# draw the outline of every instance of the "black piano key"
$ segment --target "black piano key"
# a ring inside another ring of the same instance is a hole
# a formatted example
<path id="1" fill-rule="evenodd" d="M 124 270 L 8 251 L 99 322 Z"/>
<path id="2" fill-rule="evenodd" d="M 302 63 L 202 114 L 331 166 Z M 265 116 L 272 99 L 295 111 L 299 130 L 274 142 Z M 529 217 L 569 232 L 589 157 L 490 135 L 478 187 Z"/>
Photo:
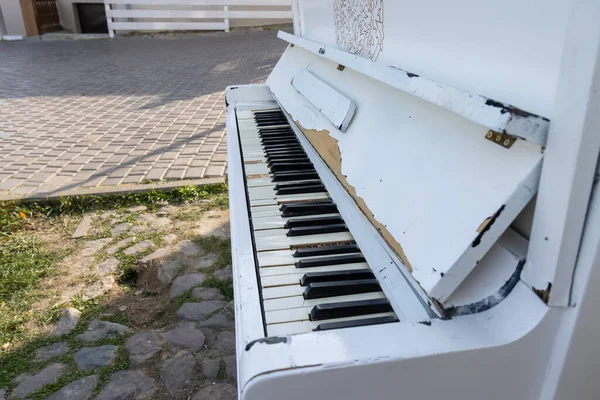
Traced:
<path id="1" fill-rule="evenodd" d="M 296 158 L 306 158 L 306 154 L 304 153 L 296 152 L 294 153 L 282 154 L 270 155 L 266 157 L 267 161 L 282 161 L 291 159 Z"/>
<path id="2" fill-rule="evenodd" d="M 301 156 L 306 156 L 306 154 L 303 149 L 295 149 L 290 150 L 286 150 L 274 151 L 268 152 L 268 158 L 288 157 Z"/>
<path id="3" fill-rule="evenodd" d="M 273 149 L 269 148 L 265 148 L 264 147 L 263 152 L 266 157 L 269 157 L 276 158 L 282 154 L 282 152 L 288 152 L 289 154 L 294 153 L 300 153 L 300 157 L 306 157 L 306 155 L 301 147 L 296 147 L 296 145 L 292 145 L 294 146 L 290 146 L 283 148 Z"/>
<path id="4" fill-rule="evenodd" d="M 261 146 L 266 149 L 276 150 L 279 146 L 283 149 L 281 150 L 285 150 L 289 147 L 302 147 L 301 143 L 295 138 L 292 139 L 286 139 L 287 143 L 283 143 L 277 140 L 281 140 L 279 139 L 270 142 L 269 141 L 263 142 L 261 142 Z"/>
<path id="5" fill-rule="evenodd" d="M 274 173 L 272 176 L 272 182 L 284 182 L 300 180 L 309 179 L 315 179 L 319 177 L 317 173 L 314 168 L 309 170 L 290 172 L 284 173 Z"/>
<path id="6" fill-rule="evenodd" d="M 327 217 L 320 217 L 310 218 L 295 220 L 288 220 L 284 226 L 285 229 L 293 228 L 294 227 L 309 226 L 330 224 L 334 224 L 343 223 L 343 219 L 339 216 L 329 216 Z"/>
<path id="7" fill-rule="evenodd" d="M 255 121 L 255 122 L 258 127 L 273 126 L 277 126 L 286 125 L 288 124 L 287 120 L 280 120 L 272 119 L 274 120 L 269 120 Z"/>
<path id="8" fill-rule="evenodd" d="M 277 108 L 272 108 L 274 109 L 260 110 L 253 111 L 254 116 L 255 115 L 274 115 L 272 114 L 279 115 L 283 115 L 283 113 L 281 109 Z"/>
<path id="9" fill-rule="evenodd" d="M 347 244 L 343 245 L 338 245 L 299 249 L 294 252 L 293 257 L 299 258 L 300 257 L 308 257 L 319 256 L 332 255 L 343 254 L 360 253 L 360 250 L 357 244 Z"/>
<path id="10" fill-rule="evenodd" d="M 364 262 L 366 261 L 362 253 L 353 253 L 351 254 L 339 254 L 334 256 L 313 258 L 309 259 L 303 259 L 296 262 L 296 268 L 307 268 L 327 266 L 331 265 L 350 264 Z"/>
<path id="11" fill-rule="evenodd" d="M 282 133 L 264 134 L 259 134 L 259 139 L 263 141 L 273 140 L 288 139 L 297 139 L 297 136 L 292 133 L 288 133 L 280 132 Z"/>
<path id="12" fill-rule="evenodd" d="M 267 161 L 267 162 L 276 161 L 282 162 L 287 160 L 299 158 L 306 158 L 306 154 L 296 153 L 291 153 L 287 155 L 269 155 L 265 157 Z"/>
<path id="13" fill-rule="evenodd" d="M 263 142 L 267 141 L 280 140 L 287 140 L 296 139 L 297 141 L 297 137 L 293 134 L 289 133 L 276 133 L 278 134 L 266 135 L 259 135 L 259 139 Z"/>
<path id="14" fill-rule="evenodd" d="M 305 154 L 303 147 L 299 144 L 294 144 L 280 145 L 282 144 L 274 145 L 263 145 L 263 152 L 268 154 L 275 155 L 294 152 L 299 152 Z"/>
<path id="15" fill-rule="evenodd" d="M 294 146 L 299 144 L 298 140 L 294 138 L 292 139 L 282 139 L 266 141 L 261 141 L 261 145 L 264 148 L 276 146 Z"/>
<path id="16" fill-rule="evenodd" d="M 291 147 L 298 148 L 302 148 L 302 146 L 297 140 L 295 141 L 291 141 L 287 143 L 271 142 L 273 143 L 261 143 L 261 145 L 264 149 L 268 149 L 272 151 L 276 151 L 278 149 L 282 150 L 286 150 Z"/>
<path id="17" fill-rule="evenodd" d="M 282 164 L 288 164 L 292 163 L 296 164 L 305 163 L 305 164 L 310 163 L 310 162 L 307 156 L 298 156 L 300 157 L 292 158 L 285 158 L 281 159 L 275 158 L 268 162 L 269 167 L 273 165 Z"/>
<path id="18" fill-rule="evenodd" d="M 292 130 L 288 128 L 260 128 L 258 132 L 258 136 L 262 139 L 271 138 L 281 136 L 296 136 Z"/>
<path id="19" fill-rule="evenodd" d="M 374 275 L 370 269 L 361 269 L 359 270 L 350 270 L 334 271 L 316 272 L 306 273 L 300 280 L 300 286 L 307 286 L 313 283 L 332 282 L 365 280 L 374 279 Z"/>
<path id="20" fill-rule="evenodd" d="M 287 119 L 282 115 L 268 115 L 256 116 L 256 114 L 254 118 L 255 122 L 266 121 L 283 121 L 283 122 L 287 123 Z"/>
<path id="21" fill-rule="evenodd" d="M 363 326 L 374 325 L 397 322 L 399 320 L 395 317 L 390 315 L 382 317 L 368 318 L 356 320 L 345 321 L 324 323 L 318 325 L 313 331 L 321 331 L 346 328 Z"/>
<path id="22" fill-rule="evenodd" d="M 313 169 L 311 164 L 308 158 L 304 158 L 300 157 L 301 158 L 279 160 L 267 161 L 267 167 L 273 172 L 291 171 L 304 170 L 309 170 Z"/>
<path id="23" fill-rule="evenodd" d="M 285 127 L 286 126 L 282 126 L 280 127 L 271 127 L 257 128 L 259 136 L 271 135 L 284 134 L 290 134 L 295 135 L 293 130 L 289 126 Z"/>
<path id="24" fill-rule="evenodd" d="M 276 137 L 282 135 L 287 135 L 296 136 L 291 128 L 279 127 L 277 128 L 259 128 L 258 130 L 258 134 L 260 138 Z"/>
<path id="25" fill-rule="evenodd" d="M 338 213 L 337 207 L 334 203 L 330 202 L 318 202 L 312 203 L 288 203 L 284 204 L 279 208 L 282 213 L 282 217 L 289 217 L 324 214 Z"/>
<path id="26" fill-rule="evenodd" d="M 344 232 L 349 230 L 344 222 L 340 224 L 338 224 L 315 226 L 300 227 L 294 228 L 290 228 L 286 234 L 287 237 L 300 236 L 313 235 L 331 233 Z"/>
<path id="27" fill-rule="evenodd" d="M 343 318 L 373 314 L 384 313 L 393 311 L 388 299 L 382 298 L 380 299 L 375 299 L 354 301 L 323 304 L 319 304 L 313 307 L 313 308 L 309 314 L 310 321 L 320 321 L 330 319 Z"/>
<path id="28" fill-rule="evenodd" d="M 274 189 L 276 190 L 284 188 L 299 186 L 309 186 L 322 184 L 322 181 L 319 179 L 311 179 L 309 180 L 305 180 L 286 182 L 279 183 L 275 185 Z"/>
<path id="29" fill-rule="evenodd" d="M 272 145 L 279 145 L 294 144 L 299 143 L 298 139 L 295 137 L 278 137 L 274 138 L 262 139 L 260 141 L 263 146 Z"/>
<path id="30" fill-rule="evenodd" d="M 329 282 L 317 282 L 309 284 L 305 289 L 303 295 L 304 299 L 314 299 L 338 296 L 375 292 L 382 291 L 377 280 L 378 279 L 366 279 L 362 280 L 337 281 Z"/>
<path id="31" fill-rule="evenodd" d="M 282 188 L 276 190 L 276 194 L 279 195 L 303 194 L 325 192 L 325 186 L 321 184 L 321 185 L 298 186 L 294 187 Z"/>
<path id="32" fill-rule="evenodd" d="M 271 171 L 275 173 L 285 171 L 309 171 L 313 168 L 313 164 L 310 162 L 302 162 L 292 163 L 278 162 L 276 163 L 272 163 L 269 167 Z"/>
<path id="33" fill-rule="evenodd" d="M 270 120 L 286 120 L 285 116 L 283 115 L 255 115 L 254 118 L 255 121 Z"/>
<path id="34" fill-rule="evenodd" d="M 268 113 L 264 114 L 254 114 L 254 118 L 256 119 L 273 118 L 285 118 L 284 114 L 282 113 Z"/>
<path id="35" fill-rule="evenodd" d="M 281 151 L 288 151 L 293 150 L 298 151 L 303 150 L 302 146 L 299 144 L 292 144 L 284 145 L 279 144 L 275 145 L 264 145 L 263 147 L 263 151 L 268 155 Z"/>

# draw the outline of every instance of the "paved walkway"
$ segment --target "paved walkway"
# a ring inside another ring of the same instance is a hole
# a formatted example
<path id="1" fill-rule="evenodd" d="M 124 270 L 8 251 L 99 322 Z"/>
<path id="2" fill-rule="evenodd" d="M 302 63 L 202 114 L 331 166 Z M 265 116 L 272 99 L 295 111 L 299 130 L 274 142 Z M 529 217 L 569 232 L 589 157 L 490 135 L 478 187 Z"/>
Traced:
<path id="1" fill-rule="evenodd" d="M 126 38 L 110 40 L 36 42 L 0 42 L 0 199 L 111 191 L 137 184 L 165 180 L 192 180 L 223 176 L 226 169 L 225 110 L 223 89 L 230 84 L 263 82 L 284 49 L 284 43 L 276 38 L 276 30 L 247 32 L 213 33 L 177 38 Z"/>

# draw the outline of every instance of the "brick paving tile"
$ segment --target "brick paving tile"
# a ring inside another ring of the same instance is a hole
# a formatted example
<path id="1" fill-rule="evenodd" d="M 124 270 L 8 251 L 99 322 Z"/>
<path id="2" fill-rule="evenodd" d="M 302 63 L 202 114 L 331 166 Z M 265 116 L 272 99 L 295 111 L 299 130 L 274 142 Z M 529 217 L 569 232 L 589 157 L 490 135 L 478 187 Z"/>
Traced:
<path id="1" fill-rule="evenodd" d="M 159 38 L 141 38 L 110 40 L 0 43 L 0 75 L 8 79 L 0 79 L 0 168 L 0 197 L 16 198 L 37 193 L 49 195 L 78 187 L 106 189 L 120 185 L 165 179 L 197 179 L 222 176 L 226 170 L 225 108 L 223 89 L 229 84 L 263 83 L 285 47 L 285 43 L 276 38 L 276 30 L 202 34 L 167 40 Z M 43 59 L 45 63 L 31 63 L 31 59 Z"/>

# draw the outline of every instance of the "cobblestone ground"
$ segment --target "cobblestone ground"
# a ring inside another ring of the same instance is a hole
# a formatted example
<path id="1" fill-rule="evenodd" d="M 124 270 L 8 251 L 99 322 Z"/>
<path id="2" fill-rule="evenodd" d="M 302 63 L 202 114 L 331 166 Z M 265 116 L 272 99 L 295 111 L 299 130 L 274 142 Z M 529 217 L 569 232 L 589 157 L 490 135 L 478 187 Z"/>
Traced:
<path id="1" fill-rule="evenodd" d="M 84 315 L 76 308 L 64 309 L 58 321 L 48 328 L 45 345 L 31 350 L 34 361 L 31 368 L 13 379 L 10 387 L 0 388 L 0 398 L 15 399 L 87 400 L 162 399 L 230 400 L 237 399 L 234 322 L 229 244 L 229 210 L 193 205 L 165 205 L 153 213 L 140 206 L 124 210 L 88 213 L 79 221 L 71 239 L 79 249 L 62 262 L 68 275 L 46 282 L 45 289 L 50 293 L 56 292 L 62 302 L 102 300 L 109 302 L 102 313 Z M 114 281 L 118 271 L 122 271 L 123 263 L 133 264 L 139 276 L 133 285 L 123 286 Z"/>
<path id="2" fill-rule="evenodd" d="M 0 42 L 0 199 L 58 195 L 80 189 L 89 191 L 163 180 L 196 179 L 222 176 L 226 171 L 225 108 L 223 90 L 227 85 L 241 83 L 258 83 L 264 81 L 285 47 L 284 43 L 276 38 L 275 30 L 203 34 L 177 38 L 162 37 L 146 38 L 137 37 L 105 40 L 35 42 Z"/>

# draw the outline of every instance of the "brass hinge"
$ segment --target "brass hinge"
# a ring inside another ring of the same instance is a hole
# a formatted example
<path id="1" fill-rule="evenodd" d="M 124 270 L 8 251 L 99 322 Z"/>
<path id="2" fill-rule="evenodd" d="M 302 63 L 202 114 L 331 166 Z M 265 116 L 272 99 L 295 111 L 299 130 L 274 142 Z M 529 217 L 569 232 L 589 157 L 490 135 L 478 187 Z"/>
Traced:
<path id="1" fill-rule="evenodd" d="M 499 145 L 508 149 L 513 145 L 516 140 L 516 137 L 505 133 L 502 133 L 490 130 L 486 133 L 485 138 Z"/>
<path id="2" fill-rule="evenodd" d="M 337 69 L 337 70 L 342 71 L 345 69 L 345 66 L 344 66 L 340 64 L 338 64 Z"/>

